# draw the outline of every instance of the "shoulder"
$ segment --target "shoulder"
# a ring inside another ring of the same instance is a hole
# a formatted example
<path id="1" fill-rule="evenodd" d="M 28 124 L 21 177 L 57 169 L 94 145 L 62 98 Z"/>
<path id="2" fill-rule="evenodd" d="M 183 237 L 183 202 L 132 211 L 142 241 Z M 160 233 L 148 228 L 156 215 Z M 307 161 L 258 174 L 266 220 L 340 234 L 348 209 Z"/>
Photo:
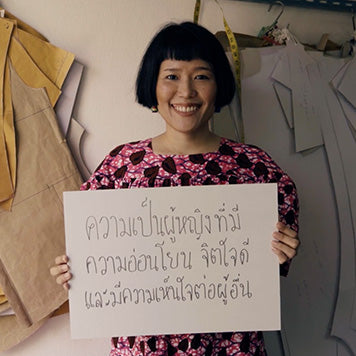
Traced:
<path id="1" fill-rule="evenodd" d="M 97 189 L 103 189 L 103 187 L 110 189 L 114 188 L 114 181 L 122 177 L 125 173 L 129 164 L 135 165 L 142 160 L 146 153 L 146 151 L 149 151 L 151 146 L 151 138 L 139 141 L 131 142 L 119 145 L 113 149 L 105 156 L 103 160 L 94 171 L 88 181 L 83 184 L 81 188 L 82 190 Z"/>
<path id="2" fill-rule="evenodd" d="M 116 157 L 121 155 L 121 156 L 134 153 L 135 152 L 144 151 L 152 148 L 152 140 L 149 138 L 143 140 L 131 142 L 119 145 L 112 150 L 110 152 L 107 156 L 108 157 Z"/>
<path id="3" fill-rule="evenodd" d="M 279 182 L 283 176 L 287 180 L 291 180 L 288 176 L 272 158 L 266 151 L 257 146 L 251 144 L 239 143 L 229 139 L 223 139 L 219 150 L 220 154 L 224 155 L 228 154 L 232 157 L 239 175 L 242 175 L 251 177 L 257 182 Z"/>
<path id="4" fill-rule="evenodd" d="M 268 161 L 272 160 L 271 156 L 267 152 L 260 148 L 256 146 L 251 144 L 241 143 L 226 138 L 222 138 L 221 147 L 220 145 L 219 152 L 223 154 L 235 156 L 240 156 L 241 158 L 245 156 L 254 159 L 266 160 Z"/>
<path id="5" fill-rule="evenodd" d="M 148 150 L 151 150 L 151 139 L 147 139 L 143 140 L 137 141 L 121 144 L 113 149 L 106 155 L 104 159 L 96 170 L 96 171 L 106 165 L 112 165 L 117 166 L 122 162 L 128 159 L 135 160 L 139 159 L 139 156 L 144 156 Z"/>

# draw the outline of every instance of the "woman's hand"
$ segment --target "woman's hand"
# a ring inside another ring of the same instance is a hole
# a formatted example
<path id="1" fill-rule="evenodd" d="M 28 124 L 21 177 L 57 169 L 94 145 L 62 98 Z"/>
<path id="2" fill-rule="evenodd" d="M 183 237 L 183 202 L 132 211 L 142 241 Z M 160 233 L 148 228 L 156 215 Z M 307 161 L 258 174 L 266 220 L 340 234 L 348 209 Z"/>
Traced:
<path id="1" fill-rule="evenodd" d="M 50 274 L 55 277 L 56 277 L 56 280 L 57 284 L 62 285 L 65 290 L 68 290 L 70 286 L 69 285 L 69 281 L 72 277 L 68 263 L 69 260 L 67 255 L 60 255 L 62 256 L 57 256 L 55 259 L 55 266 L 51 267 L 50 270 Z"/>
<path id="2" fill-rule="evenodd" d="M 272 242 L 272 249 L 274 253 L 278 256 L 279 263 L 282 264 L 296 256 L 298 247 L 300 244 L 297 233 L 286 225 L 280 222 L 276 224 L 278 231 L 275 231 L 272 235 L 274 239 Z"/>

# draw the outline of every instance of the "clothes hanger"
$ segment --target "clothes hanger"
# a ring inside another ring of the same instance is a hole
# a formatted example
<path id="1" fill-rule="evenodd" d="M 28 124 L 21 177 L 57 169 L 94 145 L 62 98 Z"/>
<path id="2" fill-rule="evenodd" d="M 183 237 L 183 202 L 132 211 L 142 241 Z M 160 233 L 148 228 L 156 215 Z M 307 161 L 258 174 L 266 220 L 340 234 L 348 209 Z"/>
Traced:
<path id="1" fill-rule="evenodd" d="M 271 25 L 262 27 L 257 36 L 258 37 L 262 38 L 271 31 L 277 27 L 278 21 L 284 11 L 284 3 L 281 1 L 275 1 L 275 2 L 270 4 L 268 10 L 268 12 L 270 12 L 274 4 L 277 4 L 281 6 L 282 7 L 280 12 L 276 18 L 272 23 Z"/>

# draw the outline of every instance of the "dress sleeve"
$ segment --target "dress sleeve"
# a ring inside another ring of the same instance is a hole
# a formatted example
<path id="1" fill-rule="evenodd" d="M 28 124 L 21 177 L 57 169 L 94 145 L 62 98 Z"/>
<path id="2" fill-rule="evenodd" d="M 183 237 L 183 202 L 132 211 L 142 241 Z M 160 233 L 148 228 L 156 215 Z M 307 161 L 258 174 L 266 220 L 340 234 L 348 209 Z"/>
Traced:
<path id="1" fill-rule="evenodd" d="M 80 189 L 81 191 L 89 190 L 112 189 L 114 189 L 114 183 L 111 178 L 112 174 L 111 172 L 112 170 L 111 165 L 112 157 L 109 155 L 105 157 L 105 158 L 86 182 L 83 183 Z"/>
<path id="2" fill-rule="evenodd" d="M 278 202 L 279 220 L 288 226 L 295 231 L 298 232 L 298 222 L 299 206 L 297 193 L 295 184 L 290 177 L 284 174 L 278 183 Z M 284 263 L 280 265 L 280 275 L 287 276 L 290 266 L 291 260 L 289 260 Z"/>
<path id="3" fill-rule="evenodd" d="M 266 182 L 271 183 L 277 183 L 278 187 L 278 210 L 279 220 L 298 233 L 298 225 L 299 205 L 297 191 L 295 184 L 291 178 L 279 167 L 267 153 L 262 151 L 264 164 L 268 167 L 268 173 Z M 287 276 L 291 261 L 289 260 L 280 266 L 280 275 Z"/>

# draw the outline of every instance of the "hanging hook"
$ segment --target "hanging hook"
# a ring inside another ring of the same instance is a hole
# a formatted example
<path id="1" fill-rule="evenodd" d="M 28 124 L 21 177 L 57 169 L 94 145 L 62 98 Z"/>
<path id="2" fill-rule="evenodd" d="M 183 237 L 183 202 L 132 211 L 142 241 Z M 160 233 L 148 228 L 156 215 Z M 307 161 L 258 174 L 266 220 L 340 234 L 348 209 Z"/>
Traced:
<path id="1" fill-rule="evenodd" d="M 282 7 L 281 11 L 277 17 L 271 25 L 262 27 L 257 36 L 260 38 L 262 38 L 270 31 L 276 27 L 278 20 L 282 14 L 284 10 L 284 3 L 281 1 L 276 1 L 272 3 L 271 2 L 268 11 L 269 12 L 274 4 L 277 4 L 282 6 Z"/>
<path id="2" fill-rule="evenodd" d="M 275 20 L 274 20 L 273 24 L 277 24 L 278 21 L 282 14 L 283 14 L 284 10 L 284 6 L 285 6 L 283 2 L 281 1 L 276 1 L 272 3 L 270 3 L 268 10 L 268 12 L 270 12 L 274 4 L 277 4 L 281 6 L 282 8 L 279 14 Z"/>

